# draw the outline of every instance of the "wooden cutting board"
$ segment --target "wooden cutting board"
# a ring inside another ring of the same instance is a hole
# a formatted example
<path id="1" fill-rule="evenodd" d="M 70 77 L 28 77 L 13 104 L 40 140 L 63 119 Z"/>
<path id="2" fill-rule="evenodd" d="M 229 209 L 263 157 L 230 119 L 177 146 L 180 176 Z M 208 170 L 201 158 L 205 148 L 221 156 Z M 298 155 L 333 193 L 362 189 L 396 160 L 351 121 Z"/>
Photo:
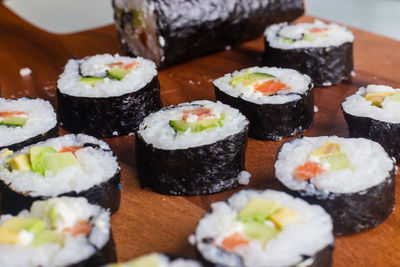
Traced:
<path id="1" fill-rule="evenodd" d="M 197 222 L 209 208 L 212 202 L 225 199 L 240 189 L 249 188 L 265 189 L 275 187 L 273 169 L 273 165 L 278 148 L 286 138 L 280 142 L 249 140 L 246 163 L 247 170 L 252 174 L 250 185 L 233 190 L 208 196 L 184 197 L 164 196 L 139 187 L 135 166 L 134 145 L 134 136 L 106 139 L 118 156 L 122 169 L 122 200 L 120 209 L 112 218 L 112 228 L 116 242 L 119 261 L 123 261 L 147 253 L 156 251 L 191 257 L 195 257 L 195 249 L 188 242 L 188 236 L 194 232 Z M 89 31 L 65 35 L 50 34 L 34 27 L 24 21 L 0 4 L 0 86 L 3 98 L 40 97 L 49 100 L 56 106 L 55 90 L 57 79 L 68 59 L 74 57 L 80 58 L 100 53 L 122 53 L 117 37 L 116 31 L 113 25 Z M 331 135 L 347 136 L 347 127 L 339 107 L 344 98 L 353 93 L 360 87 L 369 84 L 384 84 L 400 88 L 400 42 L 356 29 L 352 29 L 356 37 L 355 46 L 355 75 L 350 82 L 326 88 L 315 88 L 315 102 L 319 109 L 315 116 L 313 126 L 303 134 L 307 136 Z M 182 102 L 204 99 L 215 100 L 212 81 L 226 73 L 239 69 L 261 64 L 260 57 L 263 50 L 263 40 L 260 38 L 227 51 L 216 53 L 165 69 L 159 72 L 162 101 L 165 106 Z M 383 223 L 373 229 L 360 233 L 336 238 L 336 246 L 334 254 L 334 266 L 395 266 L 400 264 L 400 209 L 396 208 L 392 215 Z M 28 67 L 33 70 L 31 76 L 21 77 L 18 71 L 24 67 Z M 298 21 L 312 21 L 311 17 L 303 17 Z"/>

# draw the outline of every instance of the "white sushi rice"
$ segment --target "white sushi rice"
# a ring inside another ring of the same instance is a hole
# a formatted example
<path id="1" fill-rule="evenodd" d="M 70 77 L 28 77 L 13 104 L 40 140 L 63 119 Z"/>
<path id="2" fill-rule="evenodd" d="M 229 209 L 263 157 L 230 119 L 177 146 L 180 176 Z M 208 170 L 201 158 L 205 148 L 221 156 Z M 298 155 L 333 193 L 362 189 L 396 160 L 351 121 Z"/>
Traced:
<path id="1" fill-rule="evenodd" d="M 305 93 L 308 90 L 311 83 L 311 78 L 307 75 L 302 74 L 297 71 L 292 69 L 288 69 L 272 67 L 252 67 L 224 75 L 224 76 L 214 81 L 214 85 L 222 91 L 233 97 L 239 97 L 247 101 L 259 104 L 282 104 L 301 99 L 300 95 Z M 245 74 L 247 72 L 255 72 L 266 73 L 274 76 L 289 87 L 290 87 L 290 92 L 283 90 L 273 95 L 265 95 L 259 92 L 254 92 L 254 89 L 249 86 L 245 86 L 240 83 L 233 87 L 230 83 L 231 79 L 237 76 Z"/>
<path id="2" fill-rule="evenodd" d="M 139 127 L 138 135 L 142 137 L 147 144 L 151 144 L 158 149 L 172 150 L 177 149 L 186 149 L 190 147 L 194 147 L 211 144 L 230 136 L 238 133 L 244 129 L 249 123 L 245 116 L 241 114 L 238 110 L 219 102 L 213 102 L 205 100 L 188 103 L 182 103 L 177 106 L 167 108 L 151 114 L 145 118 Z M 169 124 L 169 120 L 181 120 L 183 110 L 187 109 L 200 107 L 209 108 L 216 114 L 225 114 L 225 118 L 223 121 L 223 126 L 204 130 L 197 133 L 192 133 L 189 131 L 177 134 Z"/>
<path id="3" fill-rule="evenodd" d="M 0 261 L 2 266 L 13 267 L 17 267 L 22 266 L 31 267 L 44 266 L 48 267 L 57 266 L 65 266 L 82 261 L 87 259 L 95 253 L 95 248 L 101 249 L 108 241 L 110 237 L 110 213 L 99 206 L 90 204 L 85 198 L 78 198 L 63 197 L 49 199 L 45 201 L 37 201 L 33 203 L 30 211 L 26 210 L 21 211 L 16 217 L 27 218 L 37 218 L 45 221 L 48 228 L 50 227 L 46 218 L 46 206 L 61 205 L 65 207 L 65 211 L 74 218 L 67 217 L 75 223 L 80 220 L 86 220 L 90 222 L 93 227 L 88 237 L 81 235 L 74 236 L 66 235 L 63 247 L 56 243 L 44 243 L 38 246 L 33 246 L 17 244 L 12 245 L 0 243 Z M 9 215 L 2 215 L 0 218 L 0 225 L 14 216 Z"/>
<path id="4" fill-rule="evenodd" d="M 18 111 L 28 113 L 28 119 L 24 126 L 14 128 L 0 125 L 0 147 L 8 146 L 22 142 L 39 135 L 46 133 L 57 125 L 57 116 L 52 106 L 49 102 L 42 99 L 33 99 L 23 98 L 16 100 L 7 100 L 0 97 L 0 112 Z"/>
<path id="5" fill-rule="evenodd" d="M 196 236 L 197 248 L 207 260 L 227 266 L 234 266 L 235 258 L 222 258 L 215 244 L 209 245 L 202 242 L 203 239 L 213 238 L 216 243 L 220 243 L 222 238 L 231 234 L 237 230 L 241 223 L 237 220 L 238 214 L 246 205 L 252 199 L 263 199 L 271 201 L 294 211 L 299 219 L 299 221 L 284 225 L 282 231 L 274 238 L 268 241 L 264 248 L 261 242 L 256 240 L 251 240 L 247 246 L 238 246 L 234 251 L 242 257 L 245 267 L 289 266 L 296 265 L 303 261 L 303 256 L 307 256 L 311 257 L 327 246 L 334 243 L 331 217 L 319 206 L 315 205 L 311 205 L 301 199 L 293 197 L 285 193 L 272 190 L 259 191 L 249 190 L 243 190 L 228 199 L 227 202 L 216 202 L 211 205 L 212 211 L 204 216 L 200 221 L 196 229 Z"/>
<path id="6" fill-rule="evenodd" d="M 70 59 L 66 65 L 64 71 L 60 76 L 58 81 L 57 86 L 61 93 L 73 96 L 84 97 L 97 97 L 102 98 L 106 97 L 119 96 L 137 91 L 141 89 L 149 83 L 157 74 L 155 63 L 149 60 L 144 59 L 140 57 L 134 58 L 116 55 L 104 54 L 90 57 L 79 60 L 74 59 Z M 137 62 L 138 66 L 132 69 L 132 71 L 124 77 L 121 81 L 117 80 L 113 80 L 106 77 L 103 81 L 96 82 L 94 86 L 79 80 L 84 76 L 88 76 L 105 77 L 107 70 L 112 69 L 107 64 L 117 63 L 118 62 L 122 62 L 126 64 Z"/>
<path id="7" fill-rule="evenodd" d="M 334 136 L 328 137 L 307 137 L 296 139 L 290 142 L 285 143 L 278 154 L 275 164 L 275 175 L 284 185 L 292 190 L 304 190 L 309 195 L 316 195 L 316 188 L 326 193 L 354 193 L 363 191 L 369 188 L 384 182 L 392 170 L 394 165 L 393 161 L 379 144 L 370 140 L 362 138 L 342 138 Z M 354 168 L 347 168 L 335 171 L 329 171 L 318 175 L 314 178 L 310 178 L 310 183 L 306 181 L 295 179 L 292 174 L 297 167 L 306 163 L 308 154 L 318 149 L 328 141 L 339 144 L 341 152 L 345 153 Z"/>
<path id="8" fill-rule="evenodd" d="M 19 192 L 28 192 L 31 197 L 42 196 L 52 197 L 68 192 L 75 191 L 78 193 L 100 184 L 112 178 L 120 169 L 117 159 L 106 143 L 93 137 L 82 134 L 76 135 L 71 134 L 56 138 L 49 139 L 43 142 L 38 143 L 32 146 L 50 146 L 54 148 L 58 151 L 63 147 L 74 146 L 82 146 L 87 143 L 95 144 L 99 145 L 101 149 L 95 149 L 91 147 L 86 147 L 77 151 L 76 156 L 80 164 L 67 167 L 55 174 L 51 172 L 46 172 L 45 176 L 29 171 L 11 171 L 5 168 L 5 158 L 0 158 L 0 178 L 4 183 L 9 184 L 15 190 Z M 15 154 L 25 153 L 29 153 L 29 146 Z"/>
<path id="9" fill-rule="evenodd" d="M 361 88 L 354 94 L 346 98 L 342 105 L 344 111 L 349 114 L 360 117 L 366 117 L 381 121 L 392 123 L 400 123 L 400 101 L 391 100 L 390 97 L 386 97 L 382 104 L 382 108 L 372 105 L 372 102 L 365 99 L 365 95 L 369 93 L 391 92 L 393 93 L 397 92 L 400 93 L 400 89 L 395 89 L 389 86 L 379 85 L 368 85 L 367 88 Z"/>
<path id="10" fill-rule="evenodd" d="M 319 20 L 316 20 L 312 23 L 307 23 L 289 24 L 285 23 L 275 24 L 267 28 L 264 34 L 267 41 L 270 47 L 282 49 L 290 49 L 314 47 L 320 47 L 339 46 L 347 42 L 354 42 L 354 34 L 345 27 L 335 24 L 327 24 Z M 317 38 L 313 41 L 309 41 L 301 39 L 303 34 L 315 27 L 320 28 L 328 28 L 328 30 L 324 32 L 326 36 Z M 284 41 L 285 38 L 296 39 L 293 43 Z"/>

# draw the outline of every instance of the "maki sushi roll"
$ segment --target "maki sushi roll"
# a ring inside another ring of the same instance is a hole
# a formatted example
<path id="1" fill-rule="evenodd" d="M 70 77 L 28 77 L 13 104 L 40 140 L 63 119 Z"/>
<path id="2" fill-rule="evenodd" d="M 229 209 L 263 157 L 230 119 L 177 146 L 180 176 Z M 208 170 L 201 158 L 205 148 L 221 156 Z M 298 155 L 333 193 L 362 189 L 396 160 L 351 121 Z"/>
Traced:
<path id="1" fill-rule="evenodd" d="M 249 122 L 238 110 L 223 104 L 204 100 L 167 107 L 146 117 L 140 125 L 136 140 L 136 155 L 138 174 L 142 186 L 150 186 L 157 192 L 165 194 L 182 195 L 188 195 L 209 194 L 236 187 L 239 183 L 248 184 L 250 175 L 245 170 L 245 153 L 247 145 L 248 126 Z"/>
<path id="2" fill-rule="evenodd" d="M 343 114 L 348 126 L 350 137 L 361 137 L 370 139 L 377 142 L 382 145 L 390 156 L 396 158 L 397 162 L 400 162 L 400 142 L 399 138 L 400 130 L 400 89 L 395 89 L 391 87 L 382 85 L 369 85 L 365 88 L 361 88 L 354 94 L 346 98 L 341 106 Z"/>
<path id="3" fill-rule="evenodd" d="M 275 165 L 275 175 L 285 190 L 293 195 L 301 197 L 312 203 L 321 205 L 333 217 L 334 233 L 338 235 L 359 232 L 373 227 L 383 222 L 392 212 L 395 202 L 395 179 L 396 167 L 393 161 L 379 144 L 370 140 L 362 138 L 342 138 L 331 136 L 333 137 L 307 137 L 295 139 L 284 143 L 278 153 Z"/>
<path id="4" fill-rule="evenodd" d="M 249 137 L 263 140 L 281 140 L 282 137 L 293 136 L 308 129 L 313 121 L 314 109 L 313 87 L 310 77 L 291 69 L 286 69 L 262 67 L 253 67 L 232 73 L 224 76 L 214 81 L 216 99 L 224 103 L 239 109 L 250 121 Z"/>
<path id="5" fill-rule="evenodd" d="M 154 61 L 159 66 L 165 66 L 190 59 L 203 54 L 223 49 L 227 46 L 250 40 L 261 36 L 267 25 L 296 19 L 304 13 L 304 7 L 303 0 L 277 0 L 273 1 L 257 0 L 238 0 L 229 2 L 214 0 L 193 0 L 189 1 L 173 0 L 166 1 L 162 0 L 113 0 L 114 16 L 122 48 L 126 54 L 145 57 Z"/>
<path id="6" fill-rule="evenodd" d="M 182 258 L 178 258 L 172 259 L 166 255 L 161 253 L 152 253 L 150 254 L 144 255 L 129 261 L 122 263 L 114 263 L 103 266 L 104 267 L 201 267 L 202 265 L 196 261 Z"/>
<path id="7" fill-rule="evenodd" d="M 33 99 L 23 98 L 16 100 L 7 100 L 0 97 L 0 150 L 7 148 L 10 150 L 18 150 L 28 145 L 54 137 L 58 136 L 57 116 L 52 106 L 49 102 L 42 99 Z"/>
<path id="8" fill-rule="evenodd" d="M 22 211 L 17 216 L 5 215 L 0 216 L 0 261 L 2 266 L 17 267 L 66 266 L 70 267 L 85 266 L 98 266 L 116 260 L 116 254 L 113 239 L 110 228 L 110 213 L 97 205 L 92 205 L 84 198 L 60 197 L 62 198 L 53 198 L 43 201 L 35 201 L 30 208 Z"/>
<path id="9" fill-rule="evenodd" d="M 116 55 L 103 54 L 81 59 L 73 59 L 69 60 L 57 83 L 58 112 L 60 117 L 60 121 L 63 128 L 73 133 L 85 133 L 97 137 L 108 137 L 124 135 L 136 132 L 139 125 L 145 116 L 161 108 L 160 89 L 155 64 L 151 61 L 140 58 L 123 57 Z"/>
<path id="10" fill-rule="evenodd" d="M 265 65 L 291 68 L 295 69 L 310 76 L 316 86 L 330 86 L 350 79 L 353 68 L 353 46 L 354 36 L 347 28 L 334 24 L 326 24 L 318 20 L 311 23 L 306 23 L 290 24 L 284 23 L 273 25 L 267 28 L 265 32 L 265 44 L 264 61 Z"/>
<path id="11" fill-rule="evenodd" d="M 330 216 L 319 206 L 310 204 L 299 198 L 295 198 L 285 193 L 272 190 L 259 191 L 251 190 L 242 190 L 223 202 L 216 202 L 211 205 L 211 210 L 200 221 L 196 229 L 194 239 L 198 251 L 204 260 L 212 266 L 247 267 L 290 266 L 331 266 L 334 246 L 333 228 Z"/>
<path id="12" fill-rule="evenodd" d="M 75 135 L 71 134 L 41 142 L 13 153 L 8 150 L 3 150 L 0 156 L 0 181 L 2 185 L 2 209 L 3 213 L 17 214 L 21 210 L 29 208 L 33 201 L 59 196 L 79 196 L 86 197 L 90 203 L 99 205 L 113 213 L 118 210 L 120 202 L 120 169 L 117 159 L 106 143 L 95 138 L 83 134 Z"/>

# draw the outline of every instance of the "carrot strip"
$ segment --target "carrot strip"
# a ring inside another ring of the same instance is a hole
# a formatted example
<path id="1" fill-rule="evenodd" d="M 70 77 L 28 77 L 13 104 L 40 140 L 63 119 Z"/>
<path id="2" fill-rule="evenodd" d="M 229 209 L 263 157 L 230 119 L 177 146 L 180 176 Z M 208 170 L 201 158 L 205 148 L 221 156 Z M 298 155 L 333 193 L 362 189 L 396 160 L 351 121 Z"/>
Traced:
<path id="1" fill-rule="evenodd" d="M 86 220 L 81 220 L 77 222 L 76 222 L 74 226 L 72 227 L 67 227 L 63 229 L 63 232 L 68 232 L 74 237 L 78 235 L 82 234 L 87 236 L 90 232 L 92 228 L 92 225 Z"/>
<path id="2" fill-rule="evenodd" d="M 249 240 L 247 238 L 240 234 L 236 232 L 233 234 L 223 239 L 222 244 L 221 243 L 222 248 L 228 251 L 233 251 L 236 246 L 243 245 L 247 245 L 249 244 Z"/>
<path id="3" fill-rule="evenodd" d="M 125 64 L 122 62 L 113 62 L 115 63 L 106 64 L 110 67 L 114 67 L 115 66 L 127 69 L 130 69 L 134 67 L 135 66 L 139 65 L 139 63 L 137 62 L 133 62 L 129 64 Z"/>
<path id="4" fill-rule="evenodd" d="M 299 166 L 295 169 L 293 174 L 294 178 L 298 179 L 299 180 L 307 180 L 325 172 L 327 172 L 326 171 L 321 163 L 314 162 L 310 161 L 309 161 L 304 164 Z"/>
<path id="5" fill-rule="evenodd" d="M 7 112 L 0 112 L 0 117 L 4 118 L 14 116 L 28 115 L 29 114 L 25 112 L 15 111 L 9 111 Z"/>
<path id="6" fill-rule="evenodd" d="M 263 93 L 265 95 L 269 95 L 274 94 L 278 92 L 287 88 L 287 85 L 278 80 L 270 80 L 260 84 L 254 89 L 255 91 Z"/>
<path id="7" fill-rule="evenodd" d="M 183 110 L 183 115 L 182 119 L 185 120 L 187 119 L 189 115 L 195 115 L 199 118 L 197 119 L 203 119 L 207 117 L 213 117 L 214 115 L 215 114 L 211 114 L 211 109 L 209 108 L 204 108 L 203 107 L 194 109 Z"/>
<path id="8" fill-rule="evenodd" d="M 76 156 L 75 153 L 79 150 L 83 148 L 82 146 L 72 146 L 68 147 L 63 147 L 59 150 L 57 151 L 61 153 L 66 152 L 72 152 L 74 156 Z"/>
<path id="9" fill-rule="evenodd" d="M 328 27 L 318 28 L 320 27 L 315 27 L 310 30 L 308 31 L 311 33 L 318 33 L 323 32 L 328 30 Z"/>

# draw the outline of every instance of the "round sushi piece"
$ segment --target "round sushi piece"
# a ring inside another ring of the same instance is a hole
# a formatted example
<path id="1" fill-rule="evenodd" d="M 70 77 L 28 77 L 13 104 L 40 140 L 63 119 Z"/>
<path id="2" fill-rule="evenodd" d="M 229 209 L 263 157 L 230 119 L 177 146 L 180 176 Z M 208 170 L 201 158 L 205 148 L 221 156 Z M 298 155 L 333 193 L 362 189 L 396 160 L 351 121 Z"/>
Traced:
<path id="1" fill-rule="evenodd" d="M 53 198 L 43 201 L 35 201 L 29 209 L 25 209 L 15 216 L 7 214 L 0 217 L 0 261 L 2 266 L 15 267 L 23 266 L 27 267 L 56 266 L 89 266 L 98 266 L 116 260 L 116 252 L 110 226 L 110 213 L 99 206 L 90 204 L 85 198 L 60 197 L 62 198 Z"/>
<path id="2" fill-rule="evenodd" d="M 265 43 L 264 64 L 271 66 L 275 66 L 291 68 L 295 69 L 310 76 L 316 86 L 330 86 L 350 79 L 353 68 L 353 46 L 354 36 L 347 28 L 334 24 L 326 24 L 316 19 L 313 23 L 306 23 L 290 24 L 284 23 L 272 25 L 265 30 Z"/>
<path id="3" fill-rule="evenodd" d="M 395 179 L 396 167 L 394 162 L 378 143 L 364 138 L 341 138 L 333 136 L 329 137 L 305 137 L 292 140 L 283 144 L 278 153 L 275 165 L 275 175 L 281 184 L 283 189 L 296 196 L 300 196 L 311 203 L 319 204 L 332 216 L 334 225 L 334 233 L 338 235 L 359 232 L 373 227 L 383 222 L 392 212 L 395 202 Z"/>
<path id="4" fill-rule="evenodd" d="M 250 175 L 245 170 L 245 153 L 247 145 L 248 127 L 249 122 L 238 110 L 221 103 L 203 100 L 167 107 L 146 117 L 140 125 L 136 140 L 136 156 L 138 173 L 142 186 L 150 186 L 157 192 L 165 194 L 182 195 L 193 195 L 214 193 L 235 187 L 240 183 L 248 184 Z"/>
<path id="5" fill-rule="evenodd" d="M 28 145 L 54 137 L 58 136 L 57 116 L 52 106 L 49 102 L 42 99 L 33 99 L 23 98 L 16 100 L 9 100 L 0 98 L 0 150 L 7 148 L 11 150 L 18 150 Z"/>
<path id="6" fill-rule="evenodd" d="M 262 67 L 253 67 L 232 73 L 224 76 L 214 81 L 216 99 L 224 103 L 239 109 L 250 121 L 249 136 L 261 140 L 281 140 L 282 137 L 293 136 L 308 129 L 312 123 L 314 112 L 314 106 L 313 87 L 310 77 L 291 69 L 286 69 Z"/>
<path id="7" fill-rule="evenodd" d="M 104 54 L 80 59 L 73 59 L 69 60 L 57 83 L 58 111 L 63 128 L 73 133 L 85 133 L 97 137 L 108 137 L 124 135 L 136 132 L 143 118 L 162 107 L 156 67 L 152 61 L 141 58 L 124 57 L 117 55 Z"/>
<path id="8" fill-rule="evenodd" d="M 319 205 L 311 205 L 299 198 L 295 198 L 283 192 L 271 190 L 260 191 L 250 190 L 242 190 L 223 202 L 216 202 L 211 205 L 211 210 L 199 222 L 193 240 L 196 244 L 198 251 L 204 260 L 215 266 L 244 267 L 293 266 L 332 266 L 332 254 L 334 247 L 333 227 L 331 218 Z"/>
<path id="9" fill-rule="evenodd" d="M 4 149 L 0 154 L 0 180 L 2 185 L 2 209 L 3 213 L 17 214 L 21 210 L 29 208 L 33 201 L 59 196 L 82 196 L 87 198 L 91 203 L 100 205 L 113 213 L 118 210 L 120 202 L 120 169 L 117 159 L 106 143 L 93 137 L 81 134 L 77 135 L 72 134 L 47 140 L 27 147 L 14 153 Z"/>
<path id="10" fill-rule="evenodd" d="M 383 146 L 390 156 L 395 157 L 398 163 L 400 160 L 400 141 L 398 137 L 400 133 L 400 89 L 395 89 L 391 87 L 382 85 L 369 85 L 365 88 L 361 88 L 354 94 L 346 98 L 341 107 L 346 121 L 347 121 L 350 137 L 361 137 L 370 139 L 379 143 Z"/>
<path id="11" fill-rule="evenodd" d="M 176 258 L 172 259 L 166 255 L 161 253 L 152 253 L 150 254 L 144 255 L 124 263 L 114 263 L 103 266 L 106 267 L 200 267 L 202 266 L 198 261 L 181 258 Z"/>

